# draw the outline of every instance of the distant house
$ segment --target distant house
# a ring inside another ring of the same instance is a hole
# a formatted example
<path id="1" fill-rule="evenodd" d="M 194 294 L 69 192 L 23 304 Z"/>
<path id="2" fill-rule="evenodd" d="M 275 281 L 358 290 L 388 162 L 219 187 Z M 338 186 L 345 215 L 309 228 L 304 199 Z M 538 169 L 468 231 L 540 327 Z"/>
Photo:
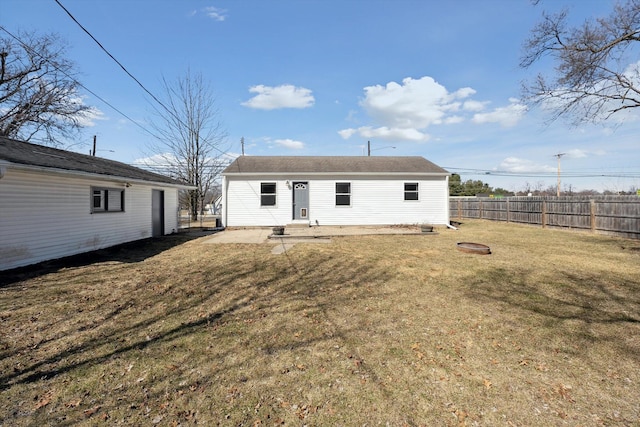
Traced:
<path id="1" fill-rule="evenodd" d="M 222 201 L 222 197 L 223 196 L 219 195 L 211 202 L 213 203 L 206 204 L 204 210 L 207 215 L 219 215 L 221 210 Z"/>
<path id="2" fill-rule="evenodd" d="M 0 137 L 0 270 L 8 269 L 103 248 L 148 237 L 165 235 L 178 230 L 178 190 L 192 187 L 170 178 L 114 161 Z"/>
<path id="3" fill-rule="evenodd" d="M 294 224 L 325 225 L 379 225 L 428 223 L 436 225 L 449 223 L 448 187 L 449 172 L 422 157 L 307 157 L 243 156 L 238 158 L 222 172 L 222 224 L 227 227 L 246 226 L 270 226 Z"/>

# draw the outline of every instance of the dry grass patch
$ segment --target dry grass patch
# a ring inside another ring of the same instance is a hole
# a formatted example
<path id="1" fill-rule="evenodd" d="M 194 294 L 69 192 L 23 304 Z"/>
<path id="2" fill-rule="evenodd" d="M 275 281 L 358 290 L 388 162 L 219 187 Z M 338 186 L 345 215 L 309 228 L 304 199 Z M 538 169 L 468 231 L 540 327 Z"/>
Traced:
<path id="1" fill-rule="evenodd" d="M 640 242 L 628 240 L 472 220 L 456 231 L 442 229 L 436 236 L 375 236 L 335 238 L 331 245 L 298 244 L 284 255 L 271 255 L 271 245 L 211 245 L 179 236 L 104 252 L 62 269 L 51 263 L 47 269 L 21 277 L 6 277 L 0 291 L 0 425 L 303 425 L 630 425 L 640 423 L 640 283 Z M 456 241 L 473 241 L 490 245 L 494 254 L 483 257 L 455 251 Z"/>

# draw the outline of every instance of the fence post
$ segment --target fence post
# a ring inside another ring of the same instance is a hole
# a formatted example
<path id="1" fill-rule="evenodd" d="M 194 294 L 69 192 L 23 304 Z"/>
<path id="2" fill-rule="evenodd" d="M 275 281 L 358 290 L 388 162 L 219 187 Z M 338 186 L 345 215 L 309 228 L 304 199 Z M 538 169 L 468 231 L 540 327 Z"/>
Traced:
<path id="1" fill-rule="evenodd" d="M 483 205 L 481 197 L 479 200 L 479 218 L 482 219 L 483 219 Z"/>
<path id="2" fill-rule="evenodd" d="M 596 212 L 595 201 L 594 199 L 590 199 L 590 224 L 591 232 L 595 234 L 596 228 Z"/>
<path id="3" fill-rule="evenodd" d="M 460 220 L 462 220 L 462 203 L 461 199 L 459 199 L 457 200 L 458 218 Z"/>
<path id="4" fill-rule="evenodd" d="M 508 196 L 506 199 L 506 220 L 508 224 L 510 221 L 510 200 Z"/>
<path id="5" fill-rule="evenodd" d="M 546 201 L 544 198 L 542 201 L 542 228 L 546 228 L 546 223 L 547 217 L 546 219 L 547 213 L 547 208 Z"/>

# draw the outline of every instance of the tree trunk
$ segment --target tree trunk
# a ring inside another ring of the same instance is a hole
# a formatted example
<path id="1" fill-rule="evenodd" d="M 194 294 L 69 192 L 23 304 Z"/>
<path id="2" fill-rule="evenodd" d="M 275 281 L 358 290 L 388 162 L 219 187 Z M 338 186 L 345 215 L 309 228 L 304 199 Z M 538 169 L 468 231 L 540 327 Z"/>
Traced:
<path id="1" fill-rule="evenodd" d="M 199 212 L 199 206 L 197 194 L 197 190 L 194 190 L 190 192 L 190 200 L 191 220 L 193 221 L 197 221 Z"/>

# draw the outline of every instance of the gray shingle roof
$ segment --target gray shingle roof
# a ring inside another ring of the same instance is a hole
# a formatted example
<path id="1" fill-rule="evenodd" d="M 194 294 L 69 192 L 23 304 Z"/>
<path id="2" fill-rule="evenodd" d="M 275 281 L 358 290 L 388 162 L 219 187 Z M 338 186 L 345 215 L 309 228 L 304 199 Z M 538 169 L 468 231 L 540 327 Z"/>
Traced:
<path id="1" fill-rule="evenodd" d="M 11 139 L 4 137 L 0 137 L 0 159 L 16 164 L 95 174 L 134 180 L 138 180 L 175 185 L 186 185 L 184 183 L 165 176 L 151 172 L 119 162 L 98 157 L 48 147 Z"/>
<path id="2" fill-rule="evenodd" d="M 402 157 L 370 156 L 240 156 L 223 171 L 223 175 L 244 174 L 312 173 L 321 174 L 337 173 L 352 174 L 412 174 L 449 175 L 449 172 L 420 156 Z"/>

